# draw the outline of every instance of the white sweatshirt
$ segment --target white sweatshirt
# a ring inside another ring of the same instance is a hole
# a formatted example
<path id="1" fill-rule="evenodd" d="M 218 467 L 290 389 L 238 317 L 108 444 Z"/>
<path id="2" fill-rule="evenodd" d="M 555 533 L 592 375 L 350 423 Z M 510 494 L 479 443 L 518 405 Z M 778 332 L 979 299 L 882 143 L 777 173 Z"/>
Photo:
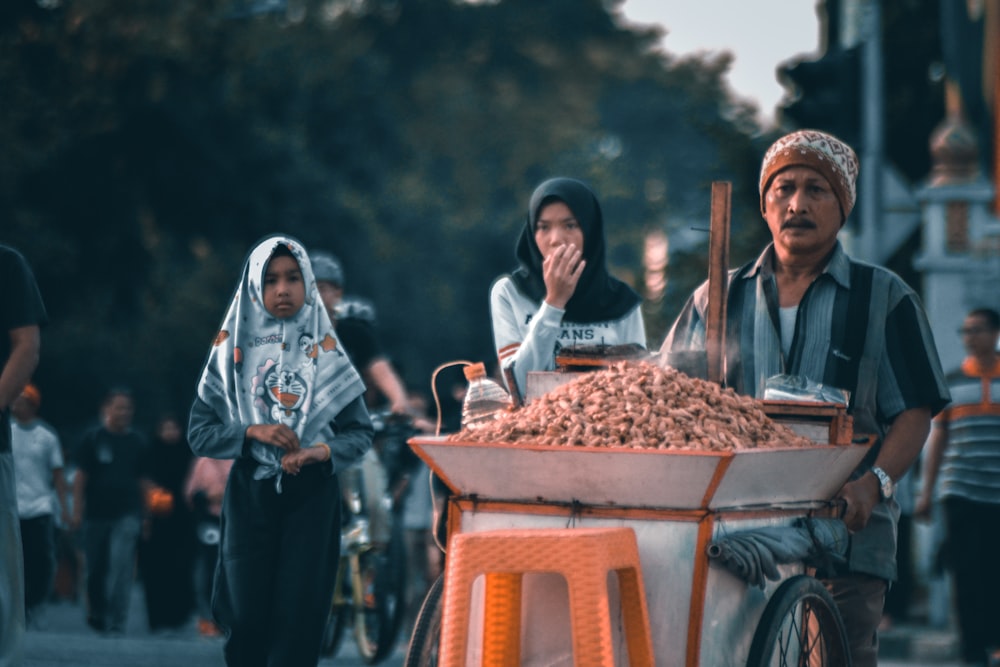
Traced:
<path id="1" fill-rule="evenodd" d="M 512 368 L 520 395 L 525 396 L 527 372 L 555 370 L 555 356 L 560 349 L 576 344 L 588 346 L 638 344 L 646 348 L 646 338 L 640 303 L 619 320 L 589 323 L 563 322 L 564 310 L 553 307 L 544 302 L 539 304 L 519 292 L 510 278 L 505 276 L 494 282 L 490 297 L 493 336 L 501 369 Z"/>

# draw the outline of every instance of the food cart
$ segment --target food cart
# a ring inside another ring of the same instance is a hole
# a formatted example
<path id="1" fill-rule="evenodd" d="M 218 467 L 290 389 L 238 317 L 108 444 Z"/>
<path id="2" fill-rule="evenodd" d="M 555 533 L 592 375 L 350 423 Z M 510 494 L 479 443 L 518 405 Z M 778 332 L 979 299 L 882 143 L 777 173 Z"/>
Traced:
<path id="1" fill-rule="evenodd" d="M 801 561 L 780 563 L 777 574 L 756 586 L 709 559 L 709 547 L 728 536 L 763 529 L 794 526 L 804 518 L 833 516 L 832 498 L 866 454 L 869 445 L 853 443 L 852 423 L 843 406 L 836 403 L 765 402 L 767 415 L 813 442 L 806 446 L 718 451 L 551 445 L 537 443 L 485 442 L 439 436 L 411 438 L 410 446 L 452 492 L 447 511 L 447 534 L 522 528 L 631 527 L 636 533 L 656 664 L 665 667 L 734 667 L 766 665 L 845 665 L 849 663 L 842 623 L 829 595 Z M 525 576 L 521 655 L 525 664 L 572 665 L 566 594 L 554 575 L 533 574 Z M 407 667 L 435 665 L 443 582 L 440 578 L 429 591 L 417 619 L 406 660 Z M 708 325 L 714 348 L 701 363 L 709 379 L 720 379 L 724 311 L 720 310 Z M 564 367 L 555 373 L 530 373 L 525 404 L 571 379 Z M 615 627 L 618 657 L 626 654 L 619 621 Z M 564 362 L 576 371 L 590 363 L 579 356 Z M 470 664 L 477 664 L 476 637 L 471 637 Z M 473 631 L 482 618 L 469 618 Z M 712 300 L 725 301 L 724 288 Z M 717 236 L 712 246 L 725 245 Z"/>
<path id="2" fill-rule="evenodd" d="M 850 422 L 840 405 L 781 402 L 768 405 L 768 414 L 817 440 L 815 446 L 712 452 L 469 442 L 439 436 L 412 438 L 411 446 L 453 493 L 448 506 L 448 533 L 524 528 L 631 526 L 636 532 L 657 665 L 682 667 L 777 664 L 784 662 L 760 661 L 757 654 L 783 649 L 774 645 L 781 626 L 792 622 L 802 596 L 817 596 L 815 580 L 803 582 L 806 567 L 801 563 L 780 564 L 781 577 L 758 588 L 709 560 L 706 548 L 716 540 L 751 529 L 793 525 L 800 517 L 830 515 L 830 500 L 865 455 L 868 446 L 851 443 Z M 525 656 L 537 655 L 539 664 L 559 664 L 568 658 L 560 618 L 565 598 L 544 581 L 525 582 Z M 407 665 L 427 665 L 428 643 L 436 640 L 432 636 L 415 635 Z M 440 601 L 440 589 L 429 596 L 430 616 Z M 780 607 L 786 611 L 779 617 L 766 611 Z M 814 615 L 837 613 L 830 609 L 812 610 Z M 754 642 L 773 645 L 752 652 Z"/>

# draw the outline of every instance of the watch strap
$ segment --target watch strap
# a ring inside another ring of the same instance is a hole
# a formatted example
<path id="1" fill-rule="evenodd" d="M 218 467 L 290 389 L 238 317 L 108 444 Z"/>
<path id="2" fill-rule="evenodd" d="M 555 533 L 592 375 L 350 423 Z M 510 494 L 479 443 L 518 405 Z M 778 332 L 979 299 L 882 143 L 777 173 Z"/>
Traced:
<path id="1" fill-rule="evenodd" d="M 881 468 L 877 466 L 872 466 L 871 471 L 879 482 L 879 495 L 881 500 L 886 500 L 892 497 L 893 493 L 893 481 L 889 475 Z"/>

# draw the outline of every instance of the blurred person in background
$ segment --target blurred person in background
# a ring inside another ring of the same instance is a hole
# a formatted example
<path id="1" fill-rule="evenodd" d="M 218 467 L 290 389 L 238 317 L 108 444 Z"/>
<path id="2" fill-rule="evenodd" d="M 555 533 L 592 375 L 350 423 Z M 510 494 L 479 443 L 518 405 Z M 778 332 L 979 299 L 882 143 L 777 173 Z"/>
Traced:
<path id="1" fill-rule="evenodd" d="M 41 345 L 40 328 L 48 322 L 47 313 L 30 267 L 19 251 L 0 243 L 0 283 L 3 287 L 4 296 L 0 303 L 0 322 L 4 331 L 0 338 L 0 361 L 3 365 L 0 375 L 0 667 L 20 666 L 23 658 L 23 644 L 25 627 L 22 552 L 15 486 L 14 462 L 11 447 L 10 408 L 37 368 Z"/>
<path id="2" fill-rule="evenodd" d="M 374 307 L 366 301 L 356 298 L 345 299 L 345 275 L 340 260 L 329 252 L 315 251 L 309 253 L 316 277 L 317 287 L 328 314 L 349 357 L 368 385 L 374 387 L 379 394 L 368 401 L 370 408 L 377 408 L 384 400 L 392 413 L 401 415 L 409 412 L 409 400 L 405 386 L 382 347 L 376 331 Z"/>
<path id="3" fill-rule="evenodd" d="M 897 529 L 897 580 L 891 583 L 887 592 L 879 631 L 891 630 L 896 624 L 908 622 L 916 586 L 914 547 L 914 538 L 915 478 L 919 475 L 916 466 L 910 470 L 897 482 L 894 495 L 900 507 L 900 514 Z"/>
<path id="4" fill-rule="evenodd" d="M 172 414 L 165 414 L 159 419 L 142 463 L 145 507 L 145 518 L 138 550 L 139 571 L 144 587 L 148 625 L 151 632 L 180 630 L 190 621 L 194 605 L 193 571 L 195 544 L 194 524 L 191 511 L 184 499 L 184 486 L 194 458 L 186 440 L 181 422 Z"/>
<path id="5" fill-rule="evenodd" d="M 368 302 L 355 298 L 345 299 L 345 275 L 340 260 L 328 251 L 315 250 L 309 253 L 318 289 L 324 305 L 348 356 L 369 387 L 365 402 L 371 410 L 387 404 L 390 414 L 419 418 L 411 413 L 410 400 L 404 384 L 383 349 L 377 335 L 374 307 Z M 390 487 L 385 463 L 380 460 L 378 451 L 372 447 L 359 463 L 371 538 L 375 544 L 384 545 L 390 540 L 391 526 L 390 508 L 382 499 Z M 350 493 L 348 476 L 346 472 L 341 475 L 342 491 Z M 416 426 L 422 430 L 432 428 L 425 419 Z"/>
<path id="6" fill-rule="evenodd" d="M 12 440 L 16 481 L 17 501 L 24 558 L 25 604 L 27 627 L 40 627 L 42 610 L 52 591 L 56 562 L 56 526 L 69 526 L 69 508 L 68 489 L 64 474 L 63 454 L 59 438 L 50 425 L 38 417 L 42 394 L 34 384 L 28 384 L 10 408 L 14 420 L 12 426 Z"/>
<path id="7" fill-rule="evenodd" d="M 430 586 L 442 570 L 442 555 L 434 540 L 434 495 L 429 466 L 406 446 L 400 456 L 398 480 L 394 487 L 394 495 L 402 496 L 397 502 L 401 505 L 398 518 L 403 528 L 408 554 L 407 593 L 406 598 L 408 622 L 412 623 Z M 426 397 L 417 391 L 410 391 L 412 413 L 422 417 L 421 421 L 429 423 L 429 405 Z"/>
<path id="8" fill-rule="evenodd" d="M 120 635 L 125 633 L 136 562 L 136 551 L 142 525 L 143 499 L 140 483 L 147 440 L 133 428 L 134 400 L 130 389 L 118 385 L 108 392 L 101 405 L 101 423 L 87 432 L 75 452 L 77 468 L 73 482 L 72 526 L 82 528 L 85 562 L 87 602 L 86 616 L 88 625 L 100 634 Z"/>
<path id="9" fill-rule="evenodd" d="M 922 520 L 930 517 L 933 502 L 936 498 L 943 506 L 945 533 L 944 541 L 945 565 L 952 572 L 962 659 L 969 665 L 1000 664 L 1000 571 L 997 567 L 997 555 L 1000 551 L 1000 354 L 996 351 L 1000 338 L 1000 313 L 993 309 L 979 308 L 968 312 L 959 331 L 968 355 L 957 370 L 947 377 L 953 402 L 935 418 L 925 454 L 921 492 L 915 512 Z"/>
<path id="10" fill-rule="evenodd" d="M 220 636 L 221 632 L 213 617 L 211 606 L 214 576 L 218 556 L 221 525 L 222 503 L 233 460 L 197 457 L 185 485 L 185 498 L 193 513 L 196 541 L 196 547 L 193 577 L 198 631 L 200 635 L 208 637 Z"/>

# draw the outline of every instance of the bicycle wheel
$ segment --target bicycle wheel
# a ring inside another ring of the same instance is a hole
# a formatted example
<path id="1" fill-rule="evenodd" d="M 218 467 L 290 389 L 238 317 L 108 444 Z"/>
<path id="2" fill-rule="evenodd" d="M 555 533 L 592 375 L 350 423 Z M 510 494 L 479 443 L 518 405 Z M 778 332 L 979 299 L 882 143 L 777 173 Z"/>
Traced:
<path id="1" fill-rule="evenodd" d="M 329 657 L 335 656 L 338 652 L 343 639 L 345 629 L 349 622 L 349 610 L 345 605 L 332 605 L 325 626 L 321 644 L 320 653 L 322 656 Z"/>
<path id="2" fill-rule="evenodd" d="M 341 559 L 341 564 L 336 576 L 334 592 L 320 647 L 320 655 L 328 657 L 336 655 L 339 650 L 346 628 L 350 622 L 350 590 L 345 590 L 344 571 L 345 560 Z"/>
<path id="3" fill-rule="evenodd" d="M 366 664 L 374 665 L 382 661 L 390 655 L 395 647 L 404 618 L 407 581 L 406 571 L 407 563 L 405 546 L 401 529 L 394 529 L 387 546 L 383 549 L 368 552 L 360 559 L 363 579 L 371 584 L 366 588 L 367 593 L 363 598 L 363 614 L 355 614 L 355 633 L 359 648 L 359 653 Z"/>
<path id="4" fill-rule="evenodd" d="M 405 572 L 399 572 L 405 565 L 405 560 L 391 558 L 388 551 L 369 550 L 352 557 L 352 591 L 353 609 L 352 618 L 354 634 L 360 656 L 365 663 L 371 665 L 377 664 L 390 655 L 395 645 L 402 619 L 405 581 Z"/>
<path id="5" fill-rule="evenodd" d="M 403 667 L 436 667 L 438 660 L 438 651 L 439 647 L 443 608 L 442 601 L 444 580 L 443 575 L 439 575 L 432 584 L 426 595 L 417 615 Z"/>
<path id="6" fill-rule="evenodd" d="M 407 595 L 409 583 L 409 557 L 402 528 L 394 527 L 389 545 L 382 561 L 382 565 L 377 582 L 377 589 L 383 597 L 383 603 L 388 609 L 389 626 L 385 651 L 386 656 L 395 646 L 405 619 L 407 610 Z"/>
<path id="7" fill-rule="evenodd" d="M 843 622 L 831 595 L 819 581 L 808 575 L 796 575 L 781 584 L 767 605 L 755 632 L 747 663 L 748 667 L 850 667 L 850 659 Z"/>

